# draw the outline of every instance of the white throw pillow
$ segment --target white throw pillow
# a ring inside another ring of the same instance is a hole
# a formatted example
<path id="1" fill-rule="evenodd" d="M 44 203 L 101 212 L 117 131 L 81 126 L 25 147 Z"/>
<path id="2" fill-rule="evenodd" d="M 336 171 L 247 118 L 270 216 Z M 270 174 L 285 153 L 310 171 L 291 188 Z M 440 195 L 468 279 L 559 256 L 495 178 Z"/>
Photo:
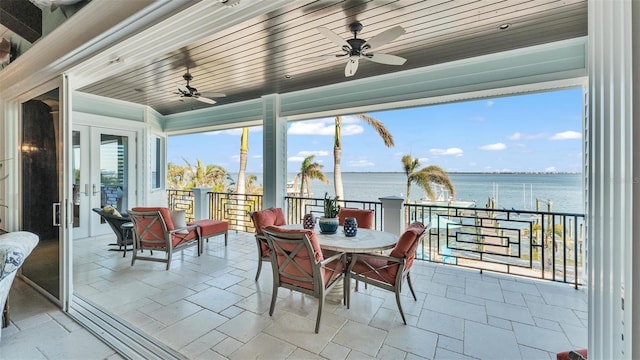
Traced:
<path id="1" fill-rule="evenodd" d="M 186 221 L 186 215 L 185 210 L 171 210 L 170 213 L 171 219 L 174 225 L 174 229 L 184 228 L 187 226 Z M 188 230 L 181 230 L 183 231 L 178 231 L 178 233 L 188 233 Z"/>

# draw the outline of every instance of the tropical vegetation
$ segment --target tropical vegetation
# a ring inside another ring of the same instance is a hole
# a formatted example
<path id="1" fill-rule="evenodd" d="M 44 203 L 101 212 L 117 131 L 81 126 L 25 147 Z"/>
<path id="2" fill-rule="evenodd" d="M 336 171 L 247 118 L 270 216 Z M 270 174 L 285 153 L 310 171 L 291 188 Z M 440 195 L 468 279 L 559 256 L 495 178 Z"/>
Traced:
<path id="1" fill-rule="evenodd" d="M 406 190 L 406 202 L 410 201 L 411 191 L 411 185 L 414 183 L 424 190 L 427 196 L 431 201 L 436 200 L 436 194 L 433 188 L 433 184 L 437 184 L 442 186 L 450 192 L 452 198 L 455 198 L 455 190 L 451 180 L 447 172 L 441 168 L 435 165 L 430 165 L 419 169 L 420 165 L 420 162 L 418 158 L 414 158 L 410 155 L 404 155 L 402 158 L 403 169 L 407 177 Z"/>
<path id="2" fill-rule="evenodd" d="M 341 162 L 342 148 L 341 144 L 342 120 L 342 116 L 337 116 L 335 119 L 334 152 L 334 187 L 336 196 L 344 200 L 344 194 L 341 170 Z M 354 116 L 364 121 L 374 129 L 380 136 L 387 147 L 392 147 L 394 144 L 393 136 L 391 134 L 386 128 L 382 122 L 365 114 L 358 114 Z"/>
<path id="3" fill-rule="evenodd" d="M 314 161 L 316 155 L 309 155 L 302 161 L 299 173 L 296 176 L 294 182 L 294 187 L 296 186 L 298 179 L 300 182 L 300 197 L 305 197 L 311 196 L 311 186 L 310 184 L 312 179 L 318 180 L 326 184 L 330 182 L 322 171 L 323 165 L 319 164 L 320 163 Z"/>
<path id="4" fill-rule="evenodd" d="M 178 165 L 171 162 L 168 163 L 167 181 L 168 189 L 187 190 L 196 187 L 211 187 L 213 192 L 227 192 L 235 183 L 224 167 L 217 165 L 204 165 L 201 160 L 197 159 L 195 167 L 188 160 L 183 158 L 185 165 Z"/>

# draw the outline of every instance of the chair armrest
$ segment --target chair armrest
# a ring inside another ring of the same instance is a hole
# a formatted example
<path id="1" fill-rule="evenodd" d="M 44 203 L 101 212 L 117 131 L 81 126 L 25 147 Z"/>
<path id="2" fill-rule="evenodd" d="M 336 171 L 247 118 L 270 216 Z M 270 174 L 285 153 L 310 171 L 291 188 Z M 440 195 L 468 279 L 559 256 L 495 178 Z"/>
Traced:
<path id="1" fill-rule="evenodd" d="M 322 267 L 323 266 L 336 260 L 337 259 L 341 258 L 346 256 L 346 253 L 342 252 L 339 252 L 325 259 L 319 263 Z"/>
<path id="2" fill-rule="evenodd" d="M 362 254 L 354 253 L 352 256 L 352 263 L 356 263 L 354 262 L 359 258 L 375 258 L 389 261 L 394 262 L 401 264 L 404 263 L 405 259 L 401 258 L 392 257 L 388 255 L 374 254 Z"/>
<path id="3" fill-rule="evenodd" d="M 188 233 L 192 231 L 197 230 L 198 226 L 197 224 L 192 224 L 194 225 L 190 225 L 183 227 L 177 228 L 173 230 L 169 230 L 169 234 L 173 234 L 172 235 L 177 233 L 180 234 L 184 234 L 186 229 L 187 233 Z"/>

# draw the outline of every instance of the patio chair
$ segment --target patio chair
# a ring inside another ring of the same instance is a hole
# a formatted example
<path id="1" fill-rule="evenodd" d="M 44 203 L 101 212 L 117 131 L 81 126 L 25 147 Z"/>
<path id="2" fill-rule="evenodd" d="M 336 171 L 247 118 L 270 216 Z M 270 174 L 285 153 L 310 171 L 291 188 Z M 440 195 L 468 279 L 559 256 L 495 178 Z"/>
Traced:
<path id="1" fill-rule="evenodd" d="M 347 208 L 341 208 L 339 214 L 338 212 L 339 225 L 344 225 L 344 218 L 352 217 L 356 219 L 358 228 L 374 229 L 374 211 L 372 210 L 361 209 Z"/>
<path id="2" fill-rule="evenodd" d="M 354 279 L 395 293 L 397 305 L 404 323 L 406 326 L 406 321 L 400 301 L 400 296 L 402 288 L 402 282 L 406 278 L 413 298 L 417 301 L 410 277 L 410 270 L 414 260 L 417 247 L 424 240 L 424 234 L 429 232 L 431 224 L 429 224 L 425 227 L 423 223 L 417 222 L 413 222 L 400 237 L 397 244 L 389 255 L 375 254 L 353 254 L 351 260 L 346 276 L 346 291 L 345 289 L 347 309 L 350 307 L 350 280 Z"/>
<path id="3" fill-rule="evenodd" d="M 259 211 L 248 212 L 249 217 L 250 217 L 255 228 L 256 236 L 255 234 L 258 250 L 258 267 L 255 279 L 257 282 L 261 271 L 262 263 L 270 261 L 270 250 L 262 231 L 263 228 L 274 225 L 279 226 L 286 225 L 286 220 L 283 212 L 281 208 L 271 208 Z"/>
<path id="4" fill-rule="evenodd" d="M 117 245 L 119 249 L 110 249 L 118 251 L 124 250 L 123 257 L 126 256 L 127 246 L 132 245 L 133 243 L 133 236 L 131 231 L 129 231 L 122 227 L 123 224 L 131 222 L 131 220 L 128 214 L 110 213 L 112 212 L 105 211 L 106 206 L 105 208 L 94 208 L 91 210 L 100 215 L 111 228 L 115 234 L 117 238 L 116 243 L 109 245 Z"/>
<path id="5" fill-rule="evenodd" d="M 315 329 L 315 333 L 318 333 L 326 293 L 330 291 L 344 276 L 344 268 L 346 260 L 345 252 L 336 253 L 325 259 L 314 231 L 306 229 L 284 229 L 273 225 L 263 229 L 263 233 L 266 238 L 271 251 L 270 255 L 273 272 L 273 290 L 269 315 L 272 316 L 275 306 L 279 287 L 285 288 L 303 293 L 318 298 L 319 303 Z M 347 299 L 343 293 L 343 303 Z"/>
<path id="6" fill-rule="evenodd" d="M 197 252 L 199 257 L 202 251 L 202 243 L 199 231 L 199 227 L 196 224 L 183 227 L 175 228 L 171 218 L 169 209 L 165 207 L 136 207 L 129 211 L 130 218 L 133 223 L 134 242 L 131 266 L 133 266 L 136 259 L 161 262 L 166 262 L 166 270 L 169 270 L 173 252 L 180 251 L 192 246 L 197 246 Z M 166 259 L 149 256 L 140 256 L 139 252 L 144 249 L 151 250 L 151 256 L 153 251 L 164 251 L 167 255 Z"/>

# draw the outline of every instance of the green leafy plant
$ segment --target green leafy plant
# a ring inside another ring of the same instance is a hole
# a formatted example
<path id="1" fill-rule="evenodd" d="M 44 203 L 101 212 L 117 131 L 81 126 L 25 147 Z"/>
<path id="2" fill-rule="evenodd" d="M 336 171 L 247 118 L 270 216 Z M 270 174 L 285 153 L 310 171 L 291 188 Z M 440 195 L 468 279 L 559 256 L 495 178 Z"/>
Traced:
<path id="1" fill-rule="evenodd" d="M 338 196 L 333 197 L 333 198 L 328 196 L 328 193 L 325 193 L 324 200 L 324 216 L 327 218 L 333 218 L 337 217 L 340 207 L 338 204 Z"/>

